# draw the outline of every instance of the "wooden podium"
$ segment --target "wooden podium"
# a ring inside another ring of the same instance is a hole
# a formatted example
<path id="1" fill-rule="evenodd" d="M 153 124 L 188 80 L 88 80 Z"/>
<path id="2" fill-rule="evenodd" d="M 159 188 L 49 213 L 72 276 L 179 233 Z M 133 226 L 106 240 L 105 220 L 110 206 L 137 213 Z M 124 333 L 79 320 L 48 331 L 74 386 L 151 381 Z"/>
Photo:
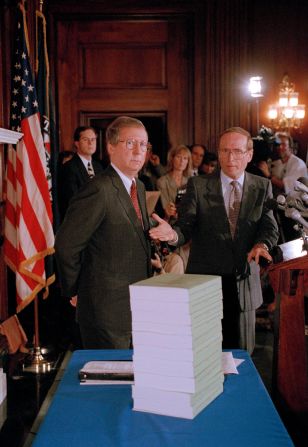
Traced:
<path id="1" fill-rule="evenodd" d="M 308 290 L 308 257 L 307 252 L 302 250 L 304 240 L 298 239 L 281 245 L 283 256 L 283 261 L 272 265 L 268 268 L 270 281 L 275 294 L 276 300 L 274 327 L 273 377 L 272 390 L 274 400 L 286 406 L 293 412 L 308 412 L 308 375 L 307 352 L 305 337 L 305 317 L 304 302 L 305 290 Z"/>

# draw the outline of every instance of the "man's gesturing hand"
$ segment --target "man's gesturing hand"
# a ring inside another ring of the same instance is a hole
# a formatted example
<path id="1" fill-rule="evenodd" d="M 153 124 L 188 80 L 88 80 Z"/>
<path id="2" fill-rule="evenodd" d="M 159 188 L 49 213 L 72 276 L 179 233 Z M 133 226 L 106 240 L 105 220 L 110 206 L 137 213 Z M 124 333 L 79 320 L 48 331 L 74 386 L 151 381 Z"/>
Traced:
<path id="1" fill-rule="evenodd" d="M 165 220 L 160 218 L 156 213 L 153 213 L 151 217 L 158 223 L 158 225 L 150 229 L 149 232 L 150 237 L 155 240 L 166 241 L 172 241 L 176 239 L 176 233 L 169 224 Z"/>

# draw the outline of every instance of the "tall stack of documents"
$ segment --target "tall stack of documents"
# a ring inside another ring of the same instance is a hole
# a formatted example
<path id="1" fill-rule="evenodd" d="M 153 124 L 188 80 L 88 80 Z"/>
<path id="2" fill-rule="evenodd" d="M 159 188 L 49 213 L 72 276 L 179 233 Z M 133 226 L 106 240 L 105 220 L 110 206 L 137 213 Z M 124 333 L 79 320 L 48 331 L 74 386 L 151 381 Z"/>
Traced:
<path id="1" fill-rule="evenodd" d="M 135 385 L 132 387 L 134 410 L 192 419 L 223 391 L 223 376 L 221 363 L 222 353 L 222 331 L 221 327 L 222 311 L 222 300 L 221 277 L 209 275 L 166 274 L 153 277 L 130 286 L 134 353 L 133 358 L 134 380 Z"/>

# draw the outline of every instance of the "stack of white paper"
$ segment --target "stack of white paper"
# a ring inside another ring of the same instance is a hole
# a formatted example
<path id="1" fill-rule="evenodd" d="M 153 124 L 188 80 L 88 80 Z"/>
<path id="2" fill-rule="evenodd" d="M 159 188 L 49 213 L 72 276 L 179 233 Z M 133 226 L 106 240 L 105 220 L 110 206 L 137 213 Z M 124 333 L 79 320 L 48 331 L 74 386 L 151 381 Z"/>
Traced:
<path id="1" fill-rule="evenodd" d="M 136 410 L 192 419 L 197 414 L 223 391 L 223 377 L 221 361 L 222 355 L 222 332 L 221 328 L 222 310 L 222 301 L 221 278 L 213 275 L 165 274 L 141 281 L 130 286 L 134 354 L 133 358 L 134 380 L 133 392 L 134 408 Z"/>

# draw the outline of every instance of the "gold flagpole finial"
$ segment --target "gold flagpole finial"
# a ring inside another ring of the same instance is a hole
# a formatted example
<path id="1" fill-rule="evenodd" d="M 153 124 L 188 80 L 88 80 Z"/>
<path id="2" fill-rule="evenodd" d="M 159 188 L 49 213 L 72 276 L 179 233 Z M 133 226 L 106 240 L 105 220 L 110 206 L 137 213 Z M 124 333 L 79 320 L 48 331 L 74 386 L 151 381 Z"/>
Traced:
<path id="1" fill-rule="evenodd" d="M 44 0 L 40 0 L 40 7 L 39 5 L 40 9 L 40 12 L 44 11 L 43 10 L 43 6 Z"/>

